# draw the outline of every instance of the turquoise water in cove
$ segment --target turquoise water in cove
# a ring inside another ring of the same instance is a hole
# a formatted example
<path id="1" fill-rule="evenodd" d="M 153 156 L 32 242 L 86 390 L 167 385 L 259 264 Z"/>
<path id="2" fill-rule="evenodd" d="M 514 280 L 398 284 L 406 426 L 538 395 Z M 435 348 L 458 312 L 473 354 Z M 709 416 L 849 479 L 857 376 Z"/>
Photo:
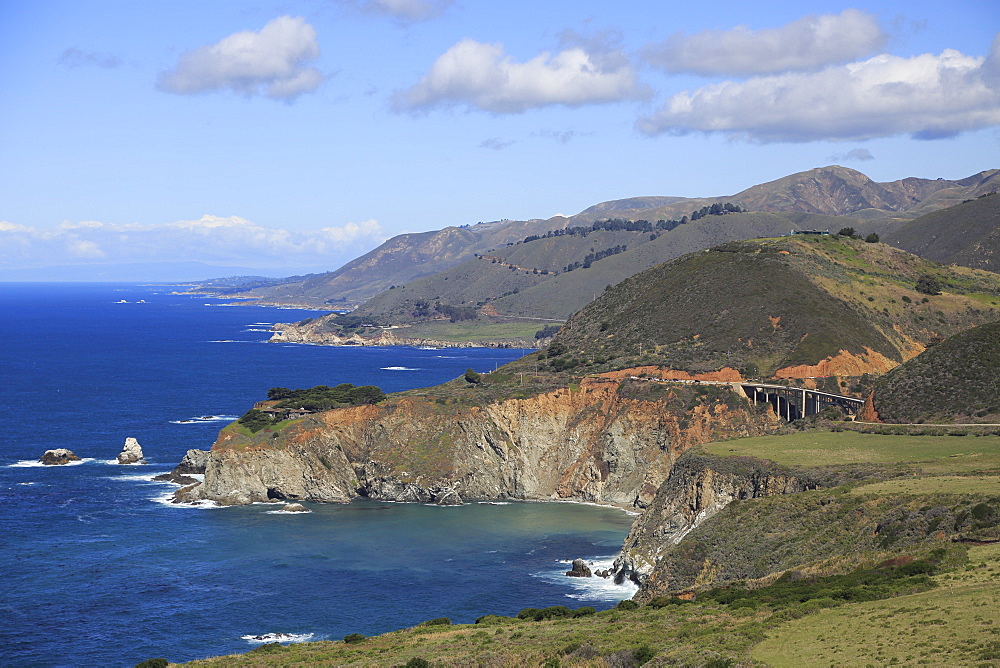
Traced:
<path id="1" fill-rule="evenodd" d="M 171 288 L 110 284 L 0 284 L 0 386 L 4 396 L 0 419 L 0 656 L 1 666 L 127 666 L 157 656 L 177 661 L 253 649 L 260 634 L 285 633 L 296 639 L 339 639 L 350 633 L 376 634 L 444 615 L 463 623 L 485 614 L 513 614 L 522 608 L 554 605 L 610 607 L 633 592 L 601 579 L 565 578 L 566 561 L 578 557 L 611 562 L 633 518 L 617 510 L 580 505 L 539 503 L 477 504 L 446 508 L 366 501 L 343 505 L 308 504 L 309 514 L 283 514 L 266 504 L 229 508 L 189 508 L 166 502 L 175 486 L 150 480 L 173 467 L 188 448 L 210 448 L 217 431 L 276 386 L 299 387 L 346 382 L 377 385 L 388 391 L 432 385 L 461 375 L 467 367 L 486 372 L 521 355 L 525 351 L 488 349 L 338 348 L 265 343 L 270 325 L 315 316 L 317 312 L 224 305 L 219 299 L 171 294 Z M 137 437 L 150 464 L 146 466 L 120 466 L 113 462 L 127 436 Z M 85 461 L 61 468 L 36 465 L 42 451 L 67 446 Z"/>

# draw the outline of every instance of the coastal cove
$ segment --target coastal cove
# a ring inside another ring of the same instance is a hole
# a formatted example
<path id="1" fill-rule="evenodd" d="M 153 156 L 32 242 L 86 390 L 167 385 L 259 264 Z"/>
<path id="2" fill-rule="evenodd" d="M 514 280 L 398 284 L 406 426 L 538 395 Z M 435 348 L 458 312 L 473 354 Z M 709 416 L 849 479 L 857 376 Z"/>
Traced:
<path id="1" fill-rule="evenodd" d="M 595 577 L 586 582 L 562 576 L 572 558 L 613 560 L 634 518 L 618 510 L 577 504 L 513 503 L 441 507 L 361 501 L 349 504 L 308 504 L 309 514 L 284 514 L 265 504 L 226 508 L 190 508 L 166 502 L 176 486 L 150 480 L 174 466 L 189 448 L 209 449 L 219 429 L 240 415 L 273 386 L 299 387 L 346 382 L 377 385 L 387 392 L 436 384 L 461 375 L 467 367 L 486 372 L 523 354 L 511 349 L 336 348 L 268 343 L 270 324 L 315 316 L 315 311 L 238 306 L 200 296 L 170 294 L 176 288 L 114 284 L 0 284 L 0 330 L 5 340 L 1 377 L 8 392 L 0 459 L 0 564 L 6 579 L 0 599 L 0 664 L 29 666 L 128 665 L 158 655 L 177 661 L 254 648 L 252 636 L 281 632 L 303 639 L 338 639 L 349 633 L 376 634 L 444 615 L 465 623 L 487 613 L 512 614 L 527 606 L 610 607 L 634 591 Z M 141 442 L 149 466 L 122 466 L 111 462 L 129 436 Z M 66 447 L 85 459 L 82 464 L 60 467 L 34 466 L 42 451 Z"/>

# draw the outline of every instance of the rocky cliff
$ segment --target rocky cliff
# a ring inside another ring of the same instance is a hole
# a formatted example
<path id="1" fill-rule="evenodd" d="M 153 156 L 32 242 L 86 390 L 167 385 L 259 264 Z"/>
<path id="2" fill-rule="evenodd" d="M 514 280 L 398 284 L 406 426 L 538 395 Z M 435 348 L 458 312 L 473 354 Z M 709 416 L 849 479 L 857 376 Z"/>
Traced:
<path id="1" fill-rule="evenodd" d="M 234 424 L 222 431 L 209 456 L 204 482 L 178 491 L 178 501 L 212 500 L 224 504 L 243 504 L 274 499 L 344 502 L 360 496 L 386 500 L 452 503 L 478 499 L 560 499 L 604 503 L 641 508 L 648 505 L 677 458 L 690 447 L 710 440 L 769 433 L 777 426 L 772 413 L 755 409 L 741 396 L 722 388 L 656 387 L 630 380 L 591 378 L 576 384 L 527 397 L 483 402 L 415 396 L 396 396 L 378 405 L 332 410 L 251 435 Z"/>
<path id="2" fill-rule="evenodd" d="M 278 323 L 272 327 L 273 333 L 269 342 L 297 343 L 339 346 L 429 346 L 438 348 L 457 347 L 489 347 L 495 343 L 491 341 L 466 341 L 458 342 L 437 340 L 419 337 L 409 337 L 395 329 L 380 329 L 376 334 L 363 336 L 357 333 L 345 334 L 335 329 L 330 329 L 326 319 L 319 319 L 300 323 Z"/>
<path id="3" fill-rule="evenodd" d="M 640 584 L 646 581 L 661 557 L 693 530 L 734 501 L 798 492 L 819 487 L 824 481 L 814 473 L 797 472 L 770 462 L 742 457 L 721 458 L 689 453 L 677 461 L 669 476 L 662 484 L 650 506 L 634 524 L 613 567 L 616 579 L 631 579 Z"/>

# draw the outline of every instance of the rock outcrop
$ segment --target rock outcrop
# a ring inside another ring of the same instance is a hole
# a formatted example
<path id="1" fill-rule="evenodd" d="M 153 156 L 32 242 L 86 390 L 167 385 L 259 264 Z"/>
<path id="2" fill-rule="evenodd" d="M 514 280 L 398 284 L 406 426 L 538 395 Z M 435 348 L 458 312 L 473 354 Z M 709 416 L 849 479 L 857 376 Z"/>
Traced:
<path id="1" fill-rule="evenodd" d="M 82 459 L 69 450 L 64 448 L 46 450 L 39 461 L 45 465 L 64 465 L 74 461 L 79 461 Z"/>
<path id="2" fill-rule="evenodd" d="M 125 441 L 123 449 L 117 456 L 118 463 L 123 465 L 145 463 L 144 459 L 144 455 L 140 445 L 135 437 L 127 437 Z"/>
<path id="3" fill-rule="evenodd" d="M 206 450 L 190 449 L 186 453 L 179 464 L 170 472 L 155 477 L 153 480 L 171 482 L 183 485 L 190 485 L 200 482 L 191 475 L 204 475 L 210 452 Z"/>
<path id="4" fill-rule="evenodd" d="M 417 337 L 408 337 L 398 329 L 382 329 L 372 335 L 362 336 L 356 333 L 345 334 L 327 329 L 323 320 L 316 320 L 305 324 L 289 323 L 278 323 L 271 328 L 273 332 L 269 342 L 298 343 L 338 346 L 427 346 L 439 348 L 464 347 L 476 347 L 493 345 L 491 341 L 470 342 L 443 341 Z"/>
<path id="5" fill-rule="evenodd" d="M 794 471 L 766 461 L 740 457 L 722 458 L 690 453 L 677 461 L 668 478 L 664 481 L 651 505 L 634 524 L 612 569 L 617 581 L 630 579 L 641 585 L 653 570 L 658 560 L 690 532 L 734 501 L 798 492 L 819 487 L 828 482 L 814 474 Z"/>
<path id="6" fill-rule="evenodd" d="M 572 566 L 571 570 L 564 573 L 568 576 L 573 577 L 592 577 L 593 575 L 591 570 L 583 559 L 576 559 L 572 562 Z"/>
<path id="7" fill-rule="evenodd" d="M 678 456 L 692 445 L 720 438 L 770 433 L 777 424 L 773 414 L 759 412 L 738 395 L 724 390 L 709 392 L 690 387 L 665 388 L 647 396 L 646 383 L 630 390 L 635 381 L 589 378 L 576 385 L 524 398 L 472 405 L 466 402 L 445 405 L 429 397 L 395 397 L 380 404 L 326 411 L 292 423 L 276 433 L 265 429 L 249 437 L 231 425 L 222 431 L 209 456 L 203 483 L 177 491 L 178 501 L 212 500 L 222 504 L 244 504 L 275 499 L 346 502 L 359 496 L 385 500 L 448 504 L 491 499 L 559 499 L 606 503 L 633 508 L 646 507 Z"/>
<path id="8" fill-rule="evenodd" d="M 301 504 L 297 503 L 288 503 L 283 506 L 282 511 L 287 512 L 302 513 L 309 512 L 307 508 Z"/>

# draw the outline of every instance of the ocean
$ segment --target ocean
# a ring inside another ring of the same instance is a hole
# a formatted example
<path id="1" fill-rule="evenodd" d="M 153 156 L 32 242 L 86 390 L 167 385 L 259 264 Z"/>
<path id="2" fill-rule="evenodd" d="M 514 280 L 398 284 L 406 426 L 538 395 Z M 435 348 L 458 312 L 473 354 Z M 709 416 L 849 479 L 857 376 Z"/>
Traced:
<path id="1" fill-rule="evenodd" d="M 634 518 L 616 509 L 565 503 L 481 503 L 444 507 L 362 501 L 349 504 L 308 504 L 309 514 L 285 514 L 268 504 L 223 508 L 194 508 L 168 503 L 175 486 L 151 478 L 172 468 L 189 448 L 209 449 L 219 429 L 243 413 L 273 386 L 300 388 L 346 382 L 377 385 L 387 392 L 436 384 L 461 375 L 467 367 L 486 372 L 527 352 L 505 349 L 341 348 L 267 343 L 270 324 L 317 316 L 315 311 L 226 305 L 226 300 L 172 293 L 179 288 L 116 284 L 0 284 L 0 389 L 0 666 L 130 666 L 154 656 L 179 661 L 253 649 L 265 634 L 286 633 L 293 640 L 339 639 L 350 633 L 373 635 L 444 616 L 465 624 L 484 614 L 515 614 L 523 608 L 556 605 L 610 607 L 635 591 L 599 578 L 565 578 L 573 557 L 610 564 Z M 149 465 L 121 466 L 114 461 L 127 436 L 139 439 Z M 36 464 L 45 449 L 67 447 L 83 459 L 82 463 L 52 468 Z"/>

